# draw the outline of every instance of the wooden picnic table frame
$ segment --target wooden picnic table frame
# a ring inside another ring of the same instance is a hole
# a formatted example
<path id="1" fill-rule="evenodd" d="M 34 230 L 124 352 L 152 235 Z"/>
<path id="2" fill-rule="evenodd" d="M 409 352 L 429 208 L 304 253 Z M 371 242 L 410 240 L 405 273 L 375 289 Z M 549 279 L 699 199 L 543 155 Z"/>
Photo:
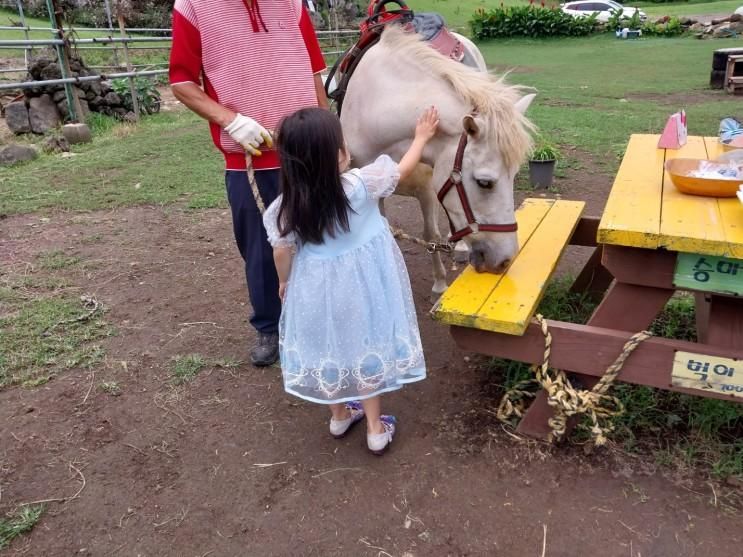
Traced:
<path id="1" fill-rule="evenodd" d="M 648 328 L 677 289 L 672 283 L 676 256 L 675 252 L 598 245 L 595 241 L 598 218 L 582 217 L 569 244 L 596 248 L 574 283 L 573 289 L 599 295 L 605 293 L 601 302 L 586 325 L 547 320 L 553 338 L 551 364 L 556 368 L 571 372 L 584 388 L 591 388 L 621 352 L 624 345 L 634 333 Z M 743 360 L 743 300 L 734 297 L 699 294 L 697 316 L 700 342 L 692 342 L 659 338 L 648 339 L 639 346 L 627 361 L 618 377 L 621 381 L 689 394 L 734 400 L 732 396 L 675 386 L 671 382 L 671 371 L 676 351 L 682 351 Z M 451 326 L 451 334 L 460 348 L 490 356 L 538 364 L 543 361 L 544 337 L 538 324 L 531 323 L 522 337 L 465 327 Z M 545 391 L 540 391 L 518 426 L 518 431 L 529 436 L 545 438 L 551 431 L 546 421 L 554 414 L 547 404 Z"/>
<path id="2" fill-rule="evenodd" d="M 743 297 L 718 289 L 677 284 L 680 257 L 729 257 L 743 268 L 743 211 L 732 201 L 682 196 L 670 183 L 663 170 L 663 161 L 676 157 L 714 158 L 722 148 L 709 138 L 690 137 L 688 146 L 679 151 L 656 150 L 657 136 L 632 136 L 628 150 L 633 156 L 625 156 L 601 220 L 590 217 L 581 218 L 570 239 L 570 245 L 595 247 L 594 252 L 573 284 L 573 291 L 589 292 L 601 301 L 586 325 L 547 320 L 552 336 L 551 366 L 571 373 L 571 378 L 583 388 L 591 389 L 618 356 L 632 335 L 649 327 L 677 291 L 689 291 L 695 295 L 697 342 L 652 337 L 640 344 L 625 363 L 618 377 L 621 381 L 694 395 L 743 402 L 743 385 L 738 377 L 733 395 L 727 385 L 704 378 L 691 381 L 672 375 L 682 356 L 699 356 L 701 362 L 740 361 L 739 376 L 743 376 Z M 536 364 L 543 363 L 544 337 L 539 325 L 532 321 L 521 336 L 453 324 L 450 333 L 462 349 L 496 357 Z M 519 433 L 546 438 L 551 431 L 547 421 L 553 414 L 544 391 L 540 391 L 518 426 Z M 743 270 L 734 280 L 739 294 L 743 292 Z"/>

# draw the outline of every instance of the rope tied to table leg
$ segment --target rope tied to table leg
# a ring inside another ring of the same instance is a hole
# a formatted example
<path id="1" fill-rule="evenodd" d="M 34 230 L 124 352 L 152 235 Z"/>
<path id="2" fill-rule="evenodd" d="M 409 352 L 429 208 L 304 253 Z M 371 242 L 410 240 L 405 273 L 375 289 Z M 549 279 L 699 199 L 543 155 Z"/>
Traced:
<path id="1" fill-rule="evenodd" d="M 569 417 L 583 414 L 588 415 L 591 420 L 590 432 L 595 445 L 601 446 L 607 442 L 607 434 L 613 430 L 612 423 L 605 423 L 607 419 L 621 415 L 624 411 L 624 406 L 617 397 L 607 394 L 617 378 L 626 360 L 642 342 L 653 335 L 647 331 L 642 331 L 633 335 L 624 345 L 621 353 L 609 367 L 596 385 L 590 390 L 575 388 L 564 371 L 550 369 L 550 360 L 552 339 L 546 320 L 538 313 L 535 318 L 545 339 L 543 359 L 541 365 L 531 367 L 536 377 L 518 383 L 506 392 L 499 405 L 497 415 L 501 421 L 507 421 L 513 416 L 522 417 L 526 409 L 526 399 L 535 397 L 535 393 L 526 389 L 536 384 L 546 391 L 548 405 L 554 409 L 554 416 L 547 421 L 552 431 L 547 439 L 552 442 L 562 439 L 566 434 Z"/>

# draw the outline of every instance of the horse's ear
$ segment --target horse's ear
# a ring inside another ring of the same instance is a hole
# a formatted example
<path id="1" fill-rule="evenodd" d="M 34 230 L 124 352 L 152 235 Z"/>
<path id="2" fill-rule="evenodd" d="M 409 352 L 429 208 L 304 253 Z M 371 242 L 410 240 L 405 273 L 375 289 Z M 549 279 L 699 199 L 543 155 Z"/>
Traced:
<path id="1" fill-rule="evenodd" d="M 472 115 L 466 115 L 463 120 L 463 125 L 464 129 L 467 133 L 469 135 L 476 138 L 480 131 L 479 127 L 475 119 Z"/>
<path id="2" fill-rule="evenodd" d="M 528 108 L 536 96 L 536 93 L 523 96 L 520 100 L 516 102 L 515 106 L 517 110 L 523 114 L 525 114 Z"/>

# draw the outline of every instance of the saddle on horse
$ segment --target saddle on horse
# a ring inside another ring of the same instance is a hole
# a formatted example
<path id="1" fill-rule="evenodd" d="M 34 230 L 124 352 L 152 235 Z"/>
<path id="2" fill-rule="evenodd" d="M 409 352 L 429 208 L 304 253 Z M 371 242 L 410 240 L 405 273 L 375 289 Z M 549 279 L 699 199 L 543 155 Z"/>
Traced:
<path id="1" fill-rule="evenodd" d="M 382 33 L 387 25 L 398 24 L 408 31 L 417 33 L 433 48 L 445 56 L 462 63 L 465 56 L 464 45 L 448 30 L 442 17 L 435 13 L 414 14 L 403 0 L 371 0 L 367 13 L 367 17 L 360 25 L 360 37 L 354 46 L 344 52 L 333 66 L 325 83 L 325 88 L 327 96 L 336 102 L 338 114 L 340 114 L 344 97 L 351 77 L 355 69 L 365 53 L 380 40 Z M 338 70 L 341 74 L 341 79 L 336 89 L 331 92 L 330 87 Z M 388 4 L 396 4 L 399 8 L 392 10 L 386 9 Z"/>

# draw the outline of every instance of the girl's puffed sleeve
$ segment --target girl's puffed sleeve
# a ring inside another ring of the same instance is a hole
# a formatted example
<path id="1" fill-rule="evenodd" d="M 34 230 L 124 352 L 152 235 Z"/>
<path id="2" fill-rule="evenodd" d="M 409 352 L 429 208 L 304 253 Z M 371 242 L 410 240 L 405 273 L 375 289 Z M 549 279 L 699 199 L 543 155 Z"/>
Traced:
<path id="1" fill-rule="evenodd" d="M 268 207 L 263 216 L 263 221 L 267 234 L 270 245 L 274 248 L 294 248 L 296 245 L 296 238 L 294 233 L 290 232 L 282 236 L 279 229 L 278 219 L 278 215 L 281 202 L 281 196 L 278 196 L 276 200 Z"/>

